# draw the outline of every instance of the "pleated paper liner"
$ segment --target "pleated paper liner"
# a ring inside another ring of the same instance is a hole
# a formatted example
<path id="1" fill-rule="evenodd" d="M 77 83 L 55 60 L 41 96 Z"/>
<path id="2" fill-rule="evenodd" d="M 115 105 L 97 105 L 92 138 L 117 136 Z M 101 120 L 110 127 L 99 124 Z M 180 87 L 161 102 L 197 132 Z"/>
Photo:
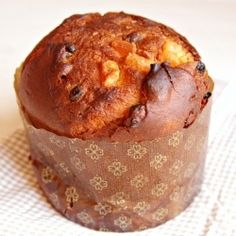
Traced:
<path id="1" fill-rule="evenodd" d="M 120 232 L 141 230 L 159 225 L 174 217 L 184 210 L 192 201 L 195 195 L 199 192 L 202 180 L 207 148 L 207 141 L 211 102 L 209 102 L 203 111 L 191 126 L 179 130 L 165 137 L 158 137 L 153 140 L 138 142 L 116 142 L 85 140 L 60 136 L 46 130 L 36 128 L 23 118 L 30 146 L 32 162 L 40 185 L 49 200 L 55 208 L 69 219 L 92 229 L 104 231 L 116 231 Z"/>

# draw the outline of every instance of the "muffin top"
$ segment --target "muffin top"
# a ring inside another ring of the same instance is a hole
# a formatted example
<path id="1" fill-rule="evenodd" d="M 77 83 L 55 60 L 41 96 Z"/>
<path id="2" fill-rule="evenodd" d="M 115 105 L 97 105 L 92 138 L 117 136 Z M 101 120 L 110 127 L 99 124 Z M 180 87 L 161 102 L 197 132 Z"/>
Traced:
<path id="1" fill-rule="evenodd" d="M 200 60 L 200 56 L 193 46 L 182 36 L 169 27 L 142 17 L 119 12 L 121 13 L 109 13 L 102 15 L 98 13 L 71 16 L 39 42 L 23 63 L 21 67 L 16 74 L 15 86 L 19 102 L 25 116 L 35 127 L 46 129 L 60 135 L 85 139 L 108 139 L 113 141 L 146 140 L 169 134 L 181 128 L 186 128 L 192 124 L 206 104 L 211 94 L 213 83 L 208 74 L 204 65 Z"/>

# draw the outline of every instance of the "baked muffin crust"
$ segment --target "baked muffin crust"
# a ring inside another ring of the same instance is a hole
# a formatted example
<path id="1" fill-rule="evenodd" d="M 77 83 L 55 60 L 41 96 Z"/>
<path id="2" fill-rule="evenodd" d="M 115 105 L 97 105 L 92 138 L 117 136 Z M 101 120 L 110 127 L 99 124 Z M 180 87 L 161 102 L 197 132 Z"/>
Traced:
<path id="1" fill-rule="evenodd" d="M 30 122 L 37 128 L 43 128 L 68 137 L 75 137 L 83 139 L 94 139 L 101 138 L 116 141 L 127 141 L 131 140 L 138 141 L 152 139 L 158 136 L 168 135 L 176 130 L 191 125 L 204 107 L 213 88 L 213 84 L 198 53 L 184 37 L 165 25 L 140 17 L 121 12 L 102 15 L 96 13 L 71 16 L 44 38 L 39 43 L 25 60 L 17 77 L 15 84 L 20 104 Z"/>

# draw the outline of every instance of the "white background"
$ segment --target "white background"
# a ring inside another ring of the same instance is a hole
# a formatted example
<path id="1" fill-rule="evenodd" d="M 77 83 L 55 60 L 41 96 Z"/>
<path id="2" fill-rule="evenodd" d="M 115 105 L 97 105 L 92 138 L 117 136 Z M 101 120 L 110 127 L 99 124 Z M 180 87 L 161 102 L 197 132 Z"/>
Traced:
<path id="1" fill-rule="evenodd" d="M 236 1 L 196 0 L 163 1 L 153 0 L 136 1 L 134 0 L 114 1 L 110 0 L 98 1 L 85 0 L 81 1 L 63 0 L 41 0 L 37 1 L 23 0 L 19 1 L 15 0 L 0 0 L 0 141 L 11 133 L 17 128 L 21 127 L 21 121 L 18 113 L 13 86 L 13 77 L 15 69 L 24 59 L 33 48 L 38 41 L 61 22 L 65 18 L 76 13 L 116 11 L 122 10 L 128 12 L 145 16 L 168 25 L 174 28 L 179 32 L 187 37 L 192 44 L 197 48 L 206 64 L 210 74 L 214 79 L 228 81 L 234 80 L 236 65 Z"/>

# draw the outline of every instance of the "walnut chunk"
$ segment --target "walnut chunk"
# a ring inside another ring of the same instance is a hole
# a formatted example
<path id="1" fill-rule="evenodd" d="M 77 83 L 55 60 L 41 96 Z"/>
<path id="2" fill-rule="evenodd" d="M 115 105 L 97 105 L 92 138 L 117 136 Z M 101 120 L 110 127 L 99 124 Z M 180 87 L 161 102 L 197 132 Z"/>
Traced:
<path id="1" fill-rule="evenodd" d="M 162 50 L 159 55 L 158 58 L 159 61 L 164 62 L 166 61 L 170 63 L 173 67 L 189 62 L 193 62 L 194 60 L 193 55 L 184 48 L 183 47 L 183 46 L 169 39 L 167 39 L 162 47 Z"/>
<path id="2" fill-rule="evenodd" d="M 141 72 L 143 72 L 148 73 L 150 69 L 150 65 L 154 63 L 155 63 L 155 61 L 151 59 L 148 59 L 137 54 L 133 53 L 129 53 L 127 57 L 126 58 L 125 63 L 128 65 L 132 68 Z"/>
<path id="3" fill-rule="evenodd" d="M 114 61 L 110 60 L 107 60 L 107 61 L 103 63 L 102 67 L 103 77 L 104 75 L 104 80 L 103 82 L 104 86 L 108 87 L 117 86 L 118 84 L 119 79 L 120 75 L 120 72 L 118 64 Z"/>

